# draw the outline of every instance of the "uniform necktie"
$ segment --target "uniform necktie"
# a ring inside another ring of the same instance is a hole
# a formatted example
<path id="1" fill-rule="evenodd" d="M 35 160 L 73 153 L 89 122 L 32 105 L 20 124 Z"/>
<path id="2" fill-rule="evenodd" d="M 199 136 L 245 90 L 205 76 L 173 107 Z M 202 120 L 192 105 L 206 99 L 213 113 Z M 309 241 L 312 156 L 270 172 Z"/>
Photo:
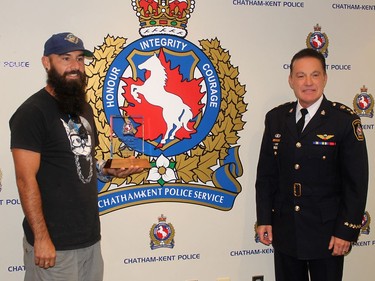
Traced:
<path id="1" fill-rule="evenodd" d="M 296 124 L 297 128 L 297 131 L 299 135 L 300 135 L 303 130 L 305 122 L 305 116 L 308 112 L 309 111 L 305 108 L 303 108 L 299 111 L 301 112 L 302 116 L 298 121 Z"/>

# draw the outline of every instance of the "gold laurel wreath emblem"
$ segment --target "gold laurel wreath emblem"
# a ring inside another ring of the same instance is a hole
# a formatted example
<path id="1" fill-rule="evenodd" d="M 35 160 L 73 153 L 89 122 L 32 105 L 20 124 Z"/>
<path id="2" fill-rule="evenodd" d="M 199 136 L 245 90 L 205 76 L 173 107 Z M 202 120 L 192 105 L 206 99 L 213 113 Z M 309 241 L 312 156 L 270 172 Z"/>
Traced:
<path id="1" fill-rule="evenodd" d="M 239 138 L 238 131 L 242 131 L 246 122 L 242 121 L 243 115 L 246 111 L 247 105 L 244 101 L 244 96 L 246 92 L 245 87 L 239 83 L 238 77 L 239 73 L 238 68 L 230 64 L 230 53 L 222 48 L 218 39 L 211 40 L 201 40 L 200 44 L 204 52 L 215 67 L 219 77 L 222 96 L 220 110 L 216 121 L 211 131 L 201 143 L 187 153 L 182 154 L 175 156 L 177 179 L 177 183 L 190 183 L 199 181 L 205 183 L 212 181 L 213 169 L 218 163 L 222 163 L 225 158 L 228 154 L 228 149 L 232 146 L 236 144 Z M 103 45 L 94 50 L 94 58 L 92 62 L 86 66 L 86 71 L 89 78 L 87 90 L 88 100 L 93 109 L 95 121 L 99 136 L 99 143 L 96 149 L 96 158 L 101 159 L 110 159 L 110 142 L 109 138 L 110 130 L 103 108 L 102 92 L 105 76 L 111 63 L 122 50 L 126 42 L 125 38 L 119 37 L 115 38 L 108 35 L 105 39 Z M 99 192 L 103 192 L 108 190 L 111 184 L 119 186 L 126 184 L 134 184 L 136 185 L 147 184 L 147 180 L 148 170 L 141 173 L 132 175 L 125 179 L 114 178 L 111 182 L 105 184 Z M 115 138 L 113 143 L 115 147 L 113 151 L 119 151 L 120 141 Z"/>

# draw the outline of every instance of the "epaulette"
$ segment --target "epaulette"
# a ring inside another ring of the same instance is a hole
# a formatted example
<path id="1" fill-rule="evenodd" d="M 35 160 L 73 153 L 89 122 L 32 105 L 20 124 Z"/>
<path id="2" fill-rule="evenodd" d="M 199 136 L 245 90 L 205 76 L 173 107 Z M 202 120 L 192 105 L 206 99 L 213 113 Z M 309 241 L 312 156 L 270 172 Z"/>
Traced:
<path id="1" fill-rule="evenodd" d="M 356 113 L 353 110 L 345 105 L 338 102 L 332 102 L 332 107 L 339 110 L 343 112 L 345 112 L 351 115 L 353 115 Z"/>
<path id="2" fill-rule="evenodd" d="M 290 101 L 288 102 L 287 102 L 283 104 L 277 106 L 272 109 L 271 110 L 271 111 L 285 107 L 292 105 L 293 103 L 294 102 Z"/>
<path id="3" fill-rule="evenodd" d="M 352 123 L 353 133 L 357 140 L 359 141 L 363 141 L 365 140 L 361 123 L 361 120 L 356 114 L 353 110 L 346 106 L 340 103 L 336 102 L 332 102 L 332 107 L 340 111 L 340 112 L 344 112 L 352 116 L 351 119 L 353 120 Z M 349 224 L 345 226 L 347 226 L 351 228 L 358 228 L 358 226 L 350 224 Z"/>

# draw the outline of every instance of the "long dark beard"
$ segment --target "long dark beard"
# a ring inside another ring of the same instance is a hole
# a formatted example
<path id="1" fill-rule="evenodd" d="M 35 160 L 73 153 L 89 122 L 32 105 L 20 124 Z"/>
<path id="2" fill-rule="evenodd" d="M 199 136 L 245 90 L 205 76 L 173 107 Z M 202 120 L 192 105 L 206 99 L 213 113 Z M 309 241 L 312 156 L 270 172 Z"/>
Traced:
<path id="1" fill-rule="evenodd" d="M 51 66 L 51 69 L 47 73 L 48 76 L 47 83 L 49 85 L 53 88 L 55 96 L 58 102 L 60 110 L 64 113 L 70 114 L 74 114 L 78 115 L 83 112 L 84 105 L 86 102 L 86 94 L 85 90 L 86 86 L 86 75 L 78 70 L 69 72 L 62 75 L 58 74 L 55 68 Z M 79 74 L 79 79 L 70 81 L 66 79 L 67 75 L 72 73 Z"/>

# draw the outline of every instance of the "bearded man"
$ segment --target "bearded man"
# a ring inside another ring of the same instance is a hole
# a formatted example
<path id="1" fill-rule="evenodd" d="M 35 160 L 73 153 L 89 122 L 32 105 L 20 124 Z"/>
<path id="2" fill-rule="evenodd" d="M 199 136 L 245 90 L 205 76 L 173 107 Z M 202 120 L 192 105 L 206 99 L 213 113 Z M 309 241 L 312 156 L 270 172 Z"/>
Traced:
<path id="1" fill-rule="evenodd" d="M 131 174 L 140 172 L 142 168 L 136 167 L 113 169 L 104 169 L 104 161 L 97 162 L 94 157 L 95 147 L 98 143 L 98 139 L 91 107 L 86 101 L 86 92 L 85 58 L 94 56 L 91 52 L 85 49 L 82 40 L 69 32 L 55 34 L 45 42 L 42 63 L 47 73 L 47 85 L 29 98 L 19 107 L 10 119 L 11 139 L 11 147 L 15 168 L 17 186 L 25 218 L 23 222 L 23 227 L 25 235 L 24 242 L 25 281 L 66 281 L 103 281 L 103 262 L 100 245 L 101 235 L 97 199 L 97 178 L 107 180 L 111 177 L 126 177 Z"/>

